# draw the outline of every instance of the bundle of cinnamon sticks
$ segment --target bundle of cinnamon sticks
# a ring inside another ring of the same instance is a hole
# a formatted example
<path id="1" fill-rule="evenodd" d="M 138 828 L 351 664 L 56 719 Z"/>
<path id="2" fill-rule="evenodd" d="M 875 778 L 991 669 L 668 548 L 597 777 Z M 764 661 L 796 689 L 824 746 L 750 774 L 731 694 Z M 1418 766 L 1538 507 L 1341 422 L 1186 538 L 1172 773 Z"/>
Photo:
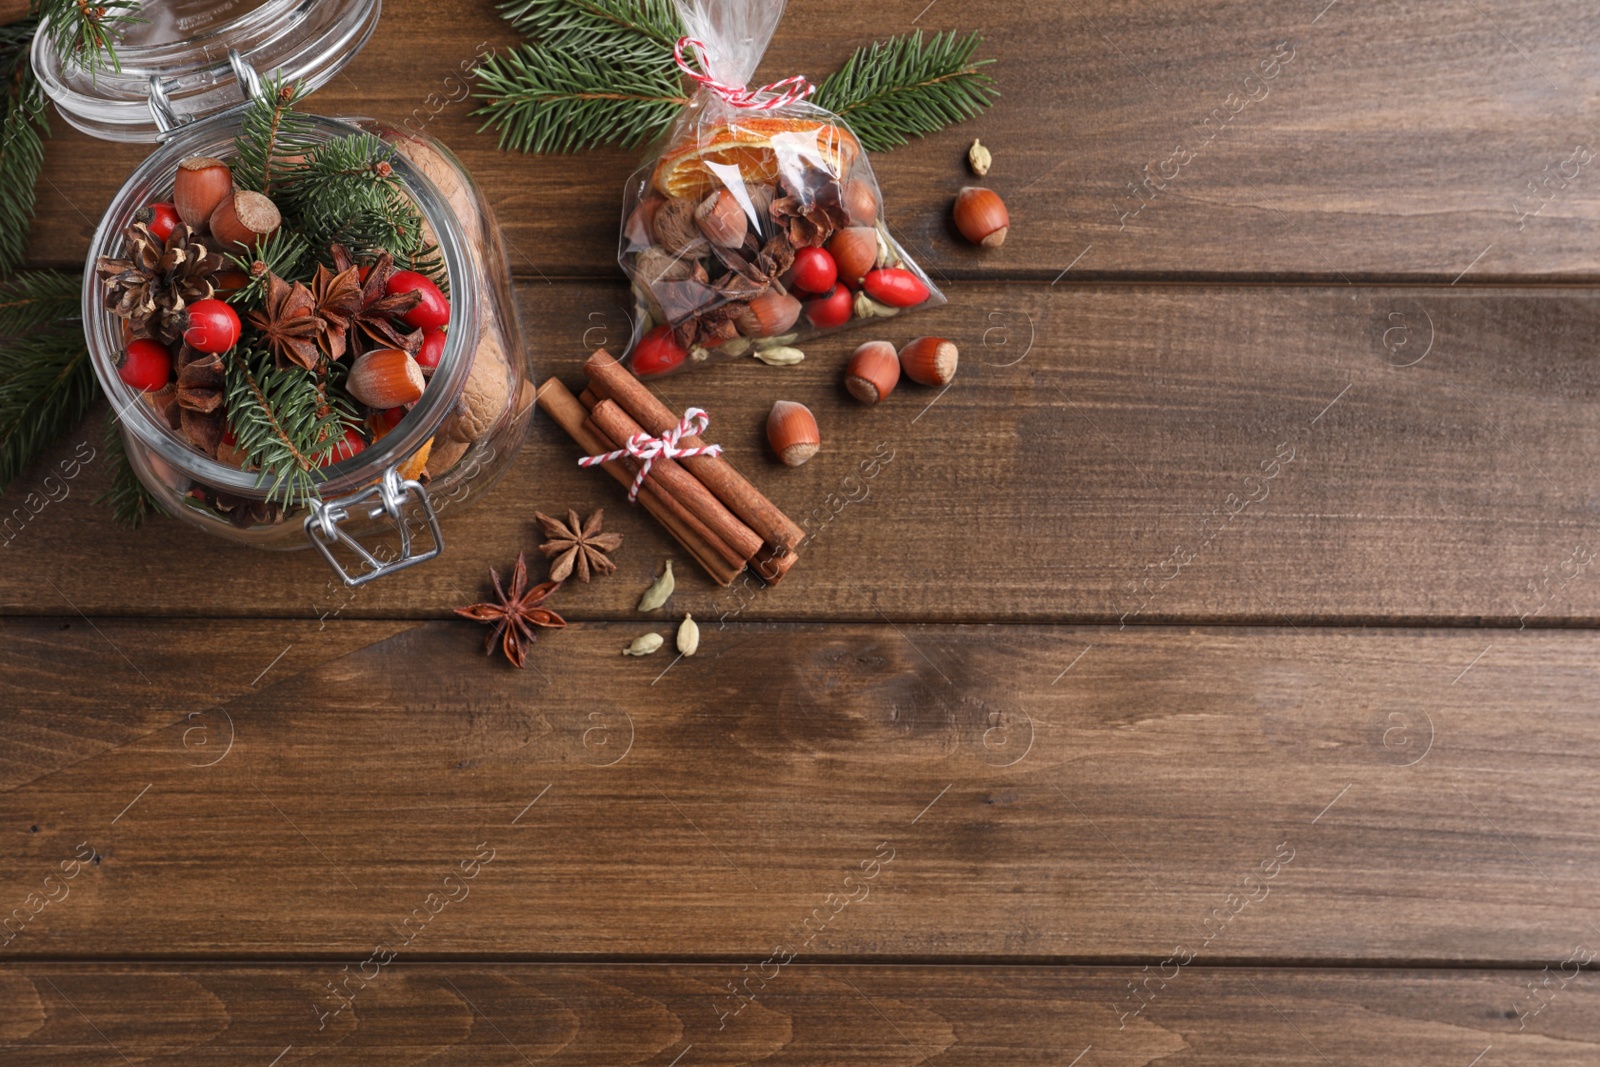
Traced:
<path id="1" fill-rule="evenodd" d="M 748 565 L 768 584 L 777 584 L 794 564 L 804 532 L 721 456 L 701 455 L 675 458 L 656 457 L 637 499 L 721 586 L 729 586 Z M 600 348 L 585 363 L 588 387 L 577 397 L 555 377 L 540 385 L 537 396 L 540 407 L 591 456 L 618 450 L 635 434 L 663 435 L 677 427 L 680 419 L 616 358 Z M 601 464 L 620 484 L 632 485 L 639 466 L 631 456 Z M 699 437 L 684 436 L 678 444 L 687 448 L 705 444 Z"/>

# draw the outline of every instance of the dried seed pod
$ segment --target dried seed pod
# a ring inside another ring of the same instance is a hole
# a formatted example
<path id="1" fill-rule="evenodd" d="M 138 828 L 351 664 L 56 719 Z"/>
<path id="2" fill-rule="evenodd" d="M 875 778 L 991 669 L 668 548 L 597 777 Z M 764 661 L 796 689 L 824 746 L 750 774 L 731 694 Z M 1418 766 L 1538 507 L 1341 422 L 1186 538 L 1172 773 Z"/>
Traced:
<path id="1" fill-rule="evenodd" d="M 698 649 L 700 637 L 699 627 L 687 613 L 678 630 L 676 638 L 676 646 L 682 656 L 693 656 Z"/>
<path id="2" fill-rule="evenodd" d="M 697 202 L 681 197 L 675 197 L 666 201 L 655 213 L 651 227 L 656 241 L 668 254 L 687 258 L 702 255 L 708 250 L 708 245 L 695 221 Z"/>
<path id="3" fill-rule="evenodd" d="M 665 563 L 663 571 L 646 590 L 639 601 L 637 608 L 640 612 L 654 610 L 662 606 L 675 590 L 675 583 L 670 558 Z"/>
<path id="4" fill-rule="evenodd" d="M 623 655 L 636 656 L 645 656 L 653 654 L 661 648 L 665 642 L 663 637 L 656 633 L 647 633 L 633 640 L 629 646 L 623 650 Z"/>
<path id="5" fill-rule="evenodd" d="M 281 223 L 280 211 L 269 198 L 258 192 L 240 190 L 222 200 L 211 215 L 209 222 L 211 233 L 222 251 L 240 252 L 247 251 L 276 231 Z"/>
<path id="6" fill-rule="evenodd" d="M 804 360 L 805 356 L 804 352 L 797 348 L 786 346 L 772 346 L 755 349 L 751 354 L 757 359 L 770 366 L 785 366 L 794 365 Z"/>
<path id="7" fill-rule="evenodd" d="M 180 218 L 192 228 L 198 231 L 205 229 L 211 216 L 218 206 L 233 190 L 231 171 L 227 164 L 217 158 L 198 156 L 185 159 L 179 163 L 174 180 L 172 203 Z"/>
<path id="8" fill-rule="evenodd" d="M 921 337 L 910 342 L 900 350 L 900 362 L 905 375 L 917 383 L 932 386 L 944 386 L 952 380 L 957 370 L 959 352 L 956 345 L 949 341 L 938 337 Z"/>
<path id="9" fill-rule="evenodd" d="M 879 317 L 892 317 L 898 314 L 901 309 L 878 303 L 863 291 L 856 293 L 853 305 L 854 316 L 858 318 Z"/>
<path id="10" fill-rule="evenodd" d="M 701 232 L 713 244 L 726 248 L 735 248 L 742 244 L 748 229 L 748 224 L 744 211 L 731 191 L 723 189 L 710 194 L 695 211 L 695 221 Z"/>
<path id="11" fill-rule="evenodd" d="M 884 341 L 869 341 L 857 348 L 847 367 L 844 382 L 846 390 L 857 400 L 868 405 L 876 404 L 889 395 L 899 380 L 901 369 L 900 360 L 893 345 Z"/>
<path id="12" fill-rule="evenodd" d="M 988 148 L 982 146 L 980 141 L 975 139 L 968 151 L 968 162 L 974 174 L 981 177 L 988 173 L 992 163 L 992 155 Z"/>
<path id="13" fill-rule="evenodd" d="M 802 465 L 820 450 L 820 432 L 814 416 L 806 406 L 795 402 L 781 400 L 774 403 L 767 420 L 767 431 L 770 444 L 782 462 L 791 467 Z"/>
<path id="14" fill-rule="evenodd" d="M 419 365 L 408 353 L 397 349 L 377 349 L 365 353 L 352 364 L 346 384 L 347 391 L 360 402 L 374 408 L 383 409 L 403 406 L 419 400 L 427 383 Z"/>

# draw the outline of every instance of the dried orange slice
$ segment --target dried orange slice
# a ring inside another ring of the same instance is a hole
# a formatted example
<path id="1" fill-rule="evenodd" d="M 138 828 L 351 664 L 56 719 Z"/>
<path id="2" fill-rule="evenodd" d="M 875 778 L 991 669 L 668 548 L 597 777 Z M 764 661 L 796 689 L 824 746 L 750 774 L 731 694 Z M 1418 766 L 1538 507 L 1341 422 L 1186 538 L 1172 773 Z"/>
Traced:
<path id="1" fill-rule="evenodd" d="M 668 197 L 700 197 L 725 184 L 711 165 L 735 166 L 748 184 L 771 184 L 778 180 L 781 156 L 801 160 L 840 178 L 861 150 L 857 140 L 843 127 L 811 119 L 753 117 L 701 128 L 699 137 L 664 153 L 658 163 L 652 180 L 656 188 Z"/>

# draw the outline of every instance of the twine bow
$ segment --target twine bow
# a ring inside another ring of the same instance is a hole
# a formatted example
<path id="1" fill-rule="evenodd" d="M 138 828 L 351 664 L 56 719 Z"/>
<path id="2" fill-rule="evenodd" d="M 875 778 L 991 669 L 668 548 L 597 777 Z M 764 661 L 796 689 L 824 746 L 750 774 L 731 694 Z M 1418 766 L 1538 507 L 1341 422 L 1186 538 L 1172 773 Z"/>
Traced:
<path id="1" fill-rule="evenodd" d="M 589 467 L 630 456 L 639 461 L 639 467 L 629 492 L 629 502 L 635 501 L 655 458 L 675 458 L 698 456 L 719 456 L 723 448 L 717 444 L 684 448 L 678 447 L 678 443 L 683 436 L 704 434 L 709 424 L 709 417 L 705 411 L 695 406 L 686 409 L 677 426 L 658 437 L 641 432 L 630 437 L 623 448 L 604 454 L 583 457 L 578 460 L 580 467 Z"/>
<path id="2" fill-rule="evenodd" d="M 816 90 L 803 75 L 792 76 L 751 90 L 742 85 L 732 85 L 718 81 L 705 72 L 708 68 L 705 45 L 697 39 L 683 37 L 678 40 L 675 49 L 676 65 L 689 77 L 717 94 L 734 107 L 759 110 L 768 110 L 806 99 Z M 700 70 L 696 69 L 685 56 L 687 47 L 695 50 Z M 757 99 L 765 94 L 775 94 L 766 99 Z"/>

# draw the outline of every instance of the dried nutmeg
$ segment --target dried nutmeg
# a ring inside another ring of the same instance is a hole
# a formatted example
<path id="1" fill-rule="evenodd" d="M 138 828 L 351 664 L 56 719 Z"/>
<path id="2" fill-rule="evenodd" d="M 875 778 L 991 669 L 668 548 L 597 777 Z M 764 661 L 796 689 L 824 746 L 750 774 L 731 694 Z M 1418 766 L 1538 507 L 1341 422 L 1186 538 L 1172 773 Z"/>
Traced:
<path id="1" fill-rule="evenodd" d="M 901 371 L 900 360 L 893 345 L 884 341 L 871 341 L 858 346 L 847 366 L 844 382 L 846 390 L 857 400 L 868 405 L 876 404 L 891 393 L 899 379 Z"/>
<path id="2" fill-rule="evenodd" d="M 852 287 L 858 287 L 864 275 L 875 267 L 878 250 L 877 236 L 874 228 L 867 226 L 851 226 L 840 230 L 829 240 L 826 247 L 838 267 L 838 279 Z"/>
<path id="3" fill-rule="evenodd" d="M 253 191 L 236 191 L 229 197 L 224 197 L 209 218 L 210 231 L 223 251 L 241 252 L 247 250 L 273 234 L 282 222 L 279 210 L 267 196 Z"/>
<path id="4" fill-rule="evenodd" d="M 650 245 L 641 249 L 636 255 L 634 262 L 635 275 L 647 285 L 652 287 L 661 282 L 684 281 L 693 274 L 694 261 L 672 255 L 657 246 Z"/>
<path id="5" fill-rule="evenodd" d="M 959 352 L 956 345 L 949 341 L 938 337 L 921 337 L 910 342 L 901 349 L 899 356 L 902 369 L 907 377 L 920 384 L 931 386 L 944 386 L 952 380 L 957 370 Z"/>
<path id="6" fill-rule="evenodd" d="M 357 359 L 351 367 L 346 385 L 348 392 L 360 402 L 374 408 L 387 409 L 413 403 L 420 398 L 426 384 L 421 368 L 409 354 L 399 349 L 378 349 L 366 353 Z"/>
<path id="7" fill-rule="evenodd" d="M 670 198 L 656 210 L 652 224 L 652 229 L 656 242 L 671 255 L 688 257 L 702 255 L 708 247 L 695 221 L 695 214 L 698 206 L 695 201 L 680 197 Z"/>
<path id="8" fill-rule="evenodd" d="M 741 310 L 736 321 L 739 331 L 748 337 L 770 337 L 784 333 L 796 322 L 801 310 L 801 303 L 792 296 L 774 291 L 769 291 L 753 298 L 745 308 Z"/>
<path id="9" fill-rule="evenodd" d="M 820 447 L 820 433 L 814 416 L 803 404 L 781 400 L 774 403 L 767 420 L 767 431 L 770 444 L 781 461 L 791 467 L 799 466 L 816 454 Z"/>
<path id="10" fill-rule="evenodd" d="M 981 187 L 966 187 L 958 194 L 953 209 L 953 220 L 966 240 L 983 247 L 996 248 L 1003 244 L 1009 227 L 1009 215 L 1001 198 L 992 190 Z"/>
<path id="11" fill-rule="evenodd" d="M 221 202 L 229 196 L 233 188 L 230 168 L 221 160 L 211 157 L 198 156 L 185 159 L 179 163 L 174 180 L 173 204 L 180 218 L 194 230 L 205 230 L 211 216 Z"/>
<path id="12" fill-rule="evenodd" d="M 742 244 L 748 229 L 746 217 L 737 199 L 731 191 L 723 189 L 710 194 L 696 209 L 695 220 L 700 230 L 711 243 L 726 248 L 735 248 Z"/>

